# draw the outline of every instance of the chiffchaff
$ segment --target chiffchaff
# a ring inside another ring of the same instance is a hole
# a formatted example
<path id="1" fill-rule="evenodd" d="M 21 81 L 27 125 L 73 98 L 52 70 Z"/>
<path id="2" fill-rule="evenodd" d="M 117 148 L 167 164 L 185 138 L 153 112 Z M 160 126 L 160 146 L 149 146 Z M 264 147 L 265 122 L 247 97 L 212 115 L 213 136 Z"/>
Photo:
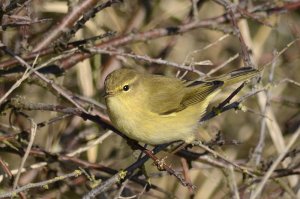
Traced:
<path id="1" fill-rule="evenodd" d="M 244 67 L 219 77 L 206 79 L 202 81 L 187 82 L 176 78 L 141 73 L 132 69 L 121 69 L 114 71 L 108 75 L 105 81 L 105 90 L 106 94 L 105 98 L 109 116 L 114 126 L 120 131 L 132 139 L 153 145 L 166 143 L 174 141 L 182 140 L 188 143 L 192 142 L 195 138 L 195 134 L 201 117 L 204 114 L 209 103 L 222 87 L 244 81 L 257 75 L 260 71 L 248 67 Z"/>

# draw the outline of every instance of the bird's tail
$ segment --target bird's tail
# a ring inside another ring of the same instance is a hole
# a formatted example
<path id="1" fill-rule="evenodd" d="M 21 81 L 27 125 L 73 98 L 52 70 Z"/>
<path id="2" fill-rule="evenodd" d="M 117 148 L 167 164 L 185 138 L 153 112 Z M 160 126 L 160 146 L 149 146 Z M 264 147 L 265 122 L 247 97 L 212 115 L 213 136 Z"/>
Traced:
<path id="1" fill-rule="evenodd" d="M 258 76 L 258 75 L 260 72 L 260 70 L 255 69 L 251 67 L 244 67 L 230 72 L 224 75 L 219 76 L 205 79 L 205 81 L 213 81 L 217 80 L 222 81 L 224 82 L 223 86 L 228 86 L 241 82 L 243 82 L 253 77 Z"/>

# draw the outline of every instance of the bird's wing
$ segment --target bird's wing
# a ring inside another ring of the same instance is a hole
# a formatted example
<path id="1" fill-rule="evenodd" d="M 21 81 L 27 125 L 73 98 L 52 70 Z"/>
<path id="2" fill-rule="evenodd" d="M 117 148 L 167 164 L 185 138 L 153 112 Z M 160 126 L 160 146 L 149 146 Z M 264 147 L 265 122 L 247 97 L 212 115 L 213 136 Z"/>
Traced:
<path id="1" fill-rule="evenodd" d="M 194 83 L 188 87 L 191 87 L 190 91 L 186 93 L 181 102 L 181 109 L 183 109 L 189 106 L 194 105 L 198 103 L 202 102 L 208 97 L 218 90 L 224 83 L 225 82 L 221 81 L 215 80 L 216 81 L 204 82 L 200 82 L 200 84 L 196 86 L 194 84 L 198 82 L 194 82 Z"/>
<path id="2" fill-rule="evenodd" d="M 146 88 L 149 88 L 148 92 L 144 92 L 149 94 L 148 105 L 151 111 L 158 114 L 162 115 L 166 115 L 174 113 L 181 111 L 190 106 L 199 103 L 204 100 L 221 86 L 223 85 L 223 81 L 199 82 L 195 82 L 187 86 L 183 81 L 179 80 L 177 81 L 172 78 L 158 76 L 160 77 L 158 78 L 151 79 L 151 86 L 146 86 Z"/>
<path id="3" fill-rule="evenodd" d="M 230 73 L 217 77 L 211 78 L 207 78 L 206 77 L 205 82 L 197 81 L 190 84 L 188 82 L 187 87 L 188 87 L 192 88 L 190 92 L 186 92 L 186 93 L 182 100 L 180 104 L 181 106 L 176 110 L 178 111 L 182 110 L 189 106 L 202 102 L 204 102 L 208 104 L 210 99 L 206 100 L 207 98 L 212 97 L 215 92 L 219 90 L 218 88 L 223 87 L 229 86 L 237 83 L 245 81 L 259 74 L 259 70 L 249 67 L 244 67 L 239 69 L 230 72 Z"/>
<path id="4" fill-rule="evenodd" d="M 142 87 L 146 89 L 144 93 L 148 99 L 147 101 L 147 105 L 150 110 L 154 113 L 161 114 L 163 114 L 171 110 L 177 109 L 179 107 L 182 100 L 184 96 L 184 91 L 185 87 L 184 83 L 180 80 L 179 79 L 177 80 L 173 78 L 170 78 L 162 76 L 152 76 L 151 80 L 145 79 L 144 84 L 149 84 Z"/>
<path id="5" fill-rule="evenodd" d="M 259 70 L 254 69 L 249 67 L 245 67 L 236 70 L 224 75 L 218 77 L 212 78 L 208 78 L 203 81 L 186 82 L 172 78 L 165 77 L 161 76 L 157 76 L 151 79 L 148 83 L 149 85 L 145 87 L 151 89 L 146 93 L 149 93 L 149 104 L 148 104 L 151 111 L 162 115 L 166 115 L 174 113 L 181 111 L 190 106 L 200 103 L 204 103 L 204 107 L 209 103 L 210 97 L 214 96 L 213 94 L 217 92 L 221 86 L 228 86 L 240 82 L 244 81 L 253 77 L 259 74 Z"/>

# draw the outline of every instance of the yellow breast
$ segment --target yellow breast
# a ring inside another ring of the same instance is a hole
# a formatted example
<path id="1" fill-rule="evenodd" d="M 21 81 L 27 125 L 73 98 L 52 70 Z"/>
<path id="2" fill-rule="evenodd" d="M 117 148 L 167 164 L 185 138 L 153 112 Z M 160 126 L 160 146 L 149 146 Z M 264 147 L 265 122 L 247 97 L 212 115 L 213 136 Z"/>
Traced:
<path id="1" fill-rule="evenodd" d="M 129 137 L 135 140 L 154 145 L 159 144 L 180 140 L 183 140 L 189 143 L 189 142 L 193 141 L 195 137 L 194 134 L 198 125 L 198 121 L 201 113 L 199 113 L 200 108 L 198 109 L 192 108 L 194 109 L 188 108 L 182 111 L 176 113 L 172 113 L 168 115 L 160 115 L 156 113 L 151 112 L 146 108 L 147 106 L 139 104 L 143 100 L 139 99 L 124 100 L 124 96 L 121 97 L 115 96 L 105 99 L 107 100 L 108 112 L 112 122 L 116 128 Z"/>

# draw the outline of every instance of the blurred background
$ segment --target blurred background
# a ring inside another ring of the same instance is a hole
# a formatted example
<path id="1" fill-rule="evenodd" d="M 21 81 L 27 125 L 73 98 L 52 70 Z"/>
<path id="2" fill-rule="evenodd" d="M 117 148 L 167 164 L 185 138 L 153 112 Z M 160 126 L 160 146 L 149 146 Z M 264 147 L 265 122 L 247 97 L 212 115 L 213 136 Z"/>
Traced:
<path id="1" fill-rule="evenodd" d="M 210 147 L 223 158 L 206 153 L 193 160 L 161 151 L 157 156 L 161 158 L 166 157 L 165 162 L 178 172 L 184 172 L 185 179 L 197 187 L 194 191 L 184 186 L 173 176 L 164 171 L 158 171 L 152 160 L 147 161 L 145 166 L 152 188 L 145 185 L 147 179 L 140 168 L 134 172 L 136 178 L 144 182 L 129 180 L 114 184 L 106 191 L 101 193 L 97 198 L 250 198 L 260 181 L 277 157 L 282 154 L 292 137 L 299 131 L 300 117 L 300 83 L 299 1 L 274 1 L 236 0 L 230 3 L 226 1 L 174 0 L 75 1 L 29 0 L 8 1 L 2 0 L 0 4 L 1 29 L 0 84 L 1 107 L 0 128 L 0 194 L 9 193 L 13 188 L 48 180 L 71 173 L 80 168 L 87 173 L 40 186 L 26 189 L 15 197 L 24 198 L 80 198 L 99 184 L 108 179 L 115 173 L 135 163 L 141 152 L 132 150 L 123 138 L 99 124 L 84 119 L 76 114 L 74 110 L 68 112 L 65 108 L 81 108 L 91 114 L 98 115 L 104 121 L 108 121 L 103 95 L 103 83 L 108 73 L 122 67 L 129 67 L 140 71 L 192 80 L 220 75 L 246 65 L 243 61 L 242 45 L 238 37 L 241 32 L 252 62 L 257 67 L 264 68 L 260 82 L 247 85 L 232 101 L 245 97 L 238 110 L 229 110 L 203 123 L 198 131 L 198 138 L 206 143 L 215 143 Z M 300 141 L 297 139 L 266 184 L 260 198 L 293 198 L 300 197 L 299 168 L 300 163 L 299 148 Z M 209 108 L 216 106 L 233 92 L 238 85 L 225 90 L 215 98 Z M 195 147 L 188 150 L 198 153 L 204 153 L 203 149 Z M 222 2 L 232 6 L 232 10 L 223 8 Z M 34 67 L 42 77 L 31 71 L 29 67 Z M 248 171 L 256 175 L 249 176 Z M 20 168 L 24 169 L 21 175 Z"/>

